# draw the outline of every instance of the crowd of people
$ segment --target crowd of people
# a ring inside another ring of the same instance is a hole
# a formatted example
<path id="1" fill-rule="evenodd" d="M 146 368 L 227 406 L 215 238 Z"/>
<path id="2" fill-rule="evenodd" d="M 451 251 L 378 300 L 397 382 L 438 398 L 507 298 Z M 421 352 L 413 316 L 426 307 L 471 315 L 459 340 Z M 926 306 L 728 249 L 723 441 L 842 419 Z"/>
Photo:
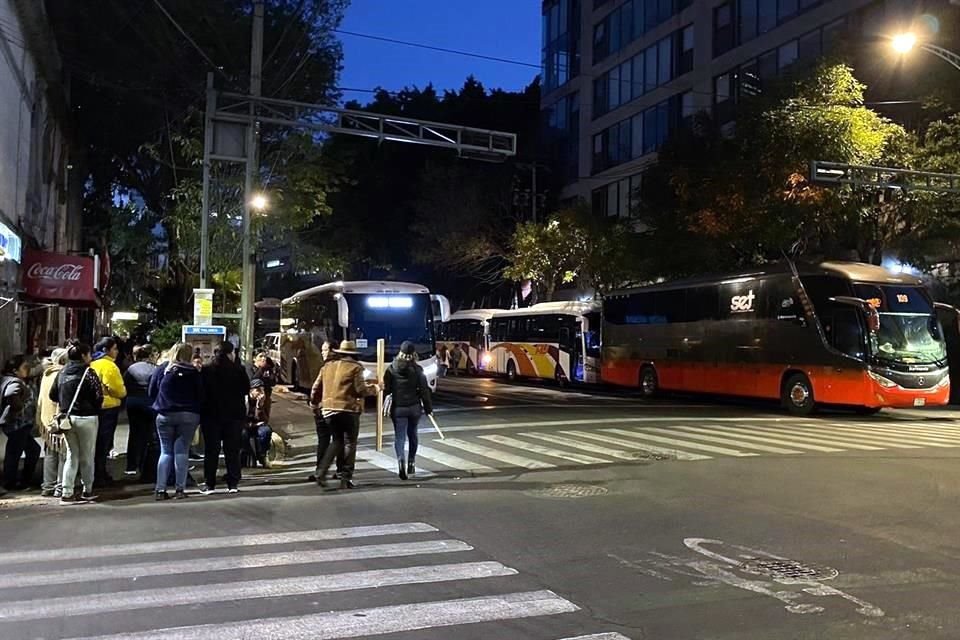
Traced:
<path id="1" fill-rule="evenodd" d="M 150 344 L 135 346 L 128 357 L 121 355 L 120 341 L 106 336 L 93 347 L 76 341 L 55 350 L 36 366 L 21 354 L 6 360 L 0 373 L 0 428 L 6 436 L 2 493 L 40 489 L 41 496 L 57 498 L 64 504 L 97 500 L 96 491 L 113 484 L 109 461 L 115 454 L 115 433 L 125 410 L 129 426 L 124 473 L 153 486 L 156 500 L 183 499 L 188 495 L 191 450 L 203 441 L 203 480 L 199 490 L 205 494 L 216 492 L 219 480 L 225 480 L 227 493 L 238 493 L 242 464 L 267 466 L 272 430 L 269 425 L 270 396 L 277 379 L 277 366 L 264 354 L 258 354 L 249 370 L 240 365 L 233 342 L 223 342 L 210 362 L 205 364 L 190 345 L 179 343 L 163 353 Z M 42 451 L 43 457 L 42 480 L 38 484 L 35 476 Z M 225 461 L 226 475 L 218 475 L 221 450 Z"/>

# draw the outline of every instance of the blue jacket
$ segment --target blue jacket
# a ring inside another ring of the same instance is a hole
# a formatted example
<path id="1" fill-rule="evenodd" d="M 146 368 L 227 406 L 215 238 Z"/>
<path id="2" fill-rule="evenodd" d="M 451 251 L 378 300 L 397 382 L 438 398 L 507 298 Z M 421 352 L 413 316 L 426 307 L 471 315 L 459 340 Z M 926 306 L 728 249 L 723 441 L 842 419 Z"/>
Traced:
<path id="1" fill-rule="evenodd" d="M 167 365 L 158 366 L 150 381 L 148 392 L 150 397 L 153 401 L 152 409 L 160 414 L 164 414 L 176 412 L 190 412 L 199 414 L 203 407 L 205 395 L 200 373 L 193 365 L 177 363 L 168 369 Z"/>

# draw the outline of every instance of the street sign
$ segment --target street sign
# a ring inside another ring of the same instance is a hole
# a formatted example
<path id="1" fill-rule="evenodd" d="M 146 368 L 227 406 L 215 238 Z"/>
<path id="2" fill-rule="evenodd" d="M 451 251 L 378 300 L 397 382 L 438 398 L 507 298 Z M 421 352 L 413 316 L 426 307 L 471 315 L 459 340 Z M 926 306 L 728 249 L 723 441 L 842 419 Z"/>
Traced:
<path id="1" fill-rule="evenodd" d="M 824 184 L 843 184 L 880 189 L 898 189 L 906 191 L 924 191 L 944 193 L 960 193 L 960 174 L 951 174 L 882 167 L 854 165 L 813 160 L 810 164 L 810 177 L 812 181 Z"/>

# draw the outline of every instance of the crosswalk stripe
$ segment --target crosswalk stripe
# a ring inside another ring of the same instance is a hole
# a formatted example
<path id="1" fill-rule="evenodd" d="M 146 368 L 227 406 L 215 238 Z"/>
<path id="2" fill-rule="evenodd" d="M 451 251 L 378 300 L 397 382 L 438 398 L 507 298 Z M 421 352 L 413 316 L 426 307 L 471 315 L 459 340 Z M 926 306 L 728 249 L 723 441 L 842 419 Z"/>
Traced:
<path id="1" fill-rule="evenodd" d="M 412 631 L 502 620 L 527 618 L 568 613 L 580 610 L 576 605 L 548 590 L 430 602 L 415 603 L 259 620 L 180 627 L 144 632 L 97 636 L 78 640 L 216 640 L 233 640 L 252 638 L 282 638 L 286 640 L 332 640 Z"/>
<path id="2" fill-rule="evenodd" d="M 151 576 L 174 575 L 240 569 L 253 569 L 265 567 L 307 564 L 391 557 L 406 557 L 434 553 L 446 553 L 470 551 L 472 547 L 463 542 L 449 539 L 427 541 L 345 547 L 316 550 L 228 556 L 190 560 L 187 565 L 169 560 L 137 564 L 113 565 L 65 569 L 51 571 L 47 568 L 35 573 L 29 572 L 0 574 L 0 588 L 38 586 Z"/>
<path id="3" fill-rule="evenodd" d="M 561 640 L 631 640 L 618 632 L 608 632 L 606 633 L 601 633 L 577 636 L 575 637 L 560 639 Z"/>
<path id="4" fill-rule="evenodd" d="M 950 442 L 960 442 L 960 434 L 956 433 L 946 433 L 936 430 L 921 428 L 914 428 L 906 424 L 899 424 L 886 422 L 873 424 L 861 423 L 847 423 L 839 422 L 831 424 L 839 426 L 845 426 L 849 424 L 856 427 L 893 433 L 900 435 L 913 435 L 920 437 Z"/>
<path id="5" fill-rule="evenodd" d="M 840 452 L 844 450 L 837 448 L 798 442 L 789 442 L 781 439 L 754 434 L 746 428 L 738 428 L 726 426 L 719 428 L 703 428 L 687 426 L 679 426 L 678 429 L 685 431 L 701 432 L 709 434 L 728 432 L 734 433 L 740 439 L 776 444 L 780 444 L 799 449 L 822 452 Z"/>
<path id="6" fill-rule="evenodd" d="M 649 434 L 645 431 L 641 432 L 635 432 L 619 429 L 604 429 L 603 431 L 627 437 L 644 441 L 648 440 L 654 442 L 682 447 L 685 449 L 691 449 L 700 450 L 723 455 L 727 455 L 735 457 L 751 457 L 759 454 L 743 451 L 683 440 Z"/>
<path id="7" fill-rule="evenodd" d="M 908 433 L 899 432 L 895 430 L 876 429 L 876 428 L 864 426 L 851 426 L 840 424 L 832 424 L 833 428 L 864 435 L 874 438 L 889 440 L 898 442 L 903 441 L 916 445 L 921 446 L 952 448 L 960 447 L 960 441 L 954 440 L 945 440 L 939 437 Z"/>
<path id="8" fill-rule="evenodd" d="M 588 442 L 562 437 L 549 432 L 545 433 L 526 432 L 518 435 L 523 437 L 539 439 L 548 442 L 567 446 L 585 451 L 602 454 L 611 457 L 623 460 L 637 461 L 636 454 L 623 450 L 613 449 Z"/>
<path id="9" fill-rule="evenodd" d="M 899 438 L 893 437 L 886 437 L 856 428 L 849 428 L 841 430 L 836 425 L 829 425 L 825 427 L 821 425 L 817 427 L 807 427 L 809 430 L 829 428 L 831 436 L 835 435 L 841 437 L 850 437 L 869 444 L 876 444 L 886 448 L 915 449 L 922 448 L 924 445 L 912 444 L 908 443 Z M 798 429 L 804 428 L 801 424 Z"/>
<path id="10" fill-rule="evenodd" d="M 516 575 L 517 571 L 498 562 L 487 561 L 452 564 L 420 566 L 290 578 L 248 581 L 217 584 L 214 589 L 210 584 L 116 592 L 93 598 L 88 595 L 47 598 L 0 603 L 0 621 L 28 620 L 135 610 L 145 608 L 175 606 L 265 598 L 274 598 L 366 589 L 400 585 L 423 584 Z"/>
<path id="11" fill-rule="evenodd" d="M 594 440 L 620 446 L 638 451 L 647 451 L 652 453 L 674 457 L 679 460 L 702 460 L 711 459 L 711 456 L 674 449 L 669 449 L 653 445 L 618 438 L 593 432 L 581 431 L 563 431 L 562 434 L 571 436 L 575 438 L 581 438 L 589 440 Z"/>
<path id="12" fill-rule="evenodd" d="M 498 473 L 498 469 L 468 460 L 455 455 L 440 451 L 420 444 L 418 448 L 418 459 L 423 458 L 428 460 L 453 469 L 474 473 Z"/>
<path id="13" fill-rule="evenodd" d="M 356 457 L 365 461 L 375 466 L 388 471 L 396 475 L 398 471 L 398 461 L 393 457 L 374 450 L 359 450 Z M 422 479 L 436 475 L 429 470 L 420 468 L 417 472 Z"/>
<path id="14" fill-rule="evenodd" d="M 769 434 L 787 440 L 795 440 L 839 446 L 845 449 L 852 449 L 868 451 L 876 451 L 883 450 L 883 447 L 864 444 L 834 437 L 829 432 L 822 429 L 796 429 L 779 425 L 775 427 L 761 427 L 754 425 L 750 425 L 749 429 L 763 434 Z"/>
<path id="15" fill-rule="evenodd" d="M 800 451 L 749 442 L 738 439 L 734 436 L 730 437 L 722 437 L 718 435 L 712 435 L 693 433 L 687 433 L 677 434 L 672 425 L 670 429 L 650 428 L 644 428 L 643 433 L 651 432 L 669 435 L 681 435 L 686 438 L 689 438 L 722 444 L 731 444 L 736 446 L 768 453 L 781 454 L 797 454 L 801 453 Z M 684 424 L 678 427 L 683 428 Z"/>
<path id="16" fill-rule="evenodd" d="M 442 442 L 445 445 L 515 466 L 530 469 L 539 469 L 556 468 L 555 464 L 540 461 L 520 456 L 482 445 L 468 442 L 457 439 L 448 438 Z"/>
<path id="17" fill-rule="evenodd" d="M 479 438 L 499 444 L 518 448 L 522 450 L 527 450 L 542 455 L 566 460 L 580 464 L 606 464 L 610 462 L 609 460 L 575 453 L 570 453 L 560 450 L 536 444 L 524 442 L 511 437 L 494 435 L 484 435 Z"/>
<path id="18" fill-rule="evenodd" d="M 960 437 L 960 425 L 955 426 L 936 422 L 911 422 L 896 420 L 877 422 L 886 426 L 893 426 L 907 428 L 916 430 L 937 432 L 956 437 Z"/>
<path id="19" fill-rule="evenodd" d="M 427 523 L 405 523 L 260 534 L 198 538 L 137 543 L 38 550 L 11 551 L 0 553 L 0 565 L 5 566 L 16 564 L 61 560 L 78 560 L 92 558 L 113 557 L 214 548 L 271 545 L 283 545 L 304 542 L 313 542 L 339 540 L 369 537 L 438 532 L 436 528 Z"/>

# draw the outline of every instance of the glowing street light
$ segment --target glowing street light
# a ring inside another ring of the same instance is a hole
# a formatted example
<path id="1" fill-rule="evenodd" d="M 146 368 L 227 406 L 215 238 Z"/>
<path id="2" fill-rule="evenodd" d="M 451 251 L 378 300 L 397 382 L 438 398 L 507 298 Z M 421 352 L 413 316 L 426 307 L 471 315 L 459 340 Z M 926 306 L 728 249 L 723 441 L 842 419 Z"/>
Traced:
<path id="1" fill-rule="evenodd" d="M 960 55 L 937 45 L 925 41 L 919 40 L 915 34 L 910 32 L 905 32 L 892 36 L 888 36 L 892 49 L 901 56 L 905 55 L 914 49 L 919 49 L 936 56 L 943 60 L 958 70 L 960 70 Z"/>
<path id="2" fill-rule="evenodd" d="M 259 193 L 254 195 L 250 202 L 250 207 L 257 211 L 262 212 L 267 208 L 269 203 L 265 195 Z"/>
<path id="3" fill-rule="evenodd" d="M 894 35 L 891 41 L 893 49 L 898 53 L 902 55 L 911 51 L 916 44 L 917 40 L 916 36 L 912 33 L 908 32 Z"/>

